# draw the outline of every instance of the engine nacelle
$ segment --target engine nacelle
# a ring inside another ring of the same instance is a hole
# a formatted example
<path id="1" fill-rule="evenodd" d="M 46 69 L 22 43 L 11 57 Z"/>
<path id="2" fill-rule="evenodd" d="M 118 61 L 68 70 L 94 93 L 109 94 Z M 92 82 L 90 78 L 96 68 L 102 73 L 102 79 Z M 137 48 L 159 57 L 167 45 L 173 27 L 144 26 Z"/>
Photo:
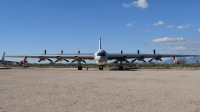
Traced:
<path id="1" fill-rule="evenodd" d="M 65 59 L 59 56 L 58 56 L 56 57 L 57 61 L 63 61 Z"/>
<path id="2" fill-rule="evenodd" d="M 144 59 L 144 57 L 139 57 L 141 58 L 135 58 L 139 61 L 143 61 Z"/>
<path id="3" fill-rule="evenodd" d="M 157 60 L 158 60 L 162 61 L 161 57 L 156 57 L 152 59 Z"/>
<path id="4" fill-rule="evenodd" d="M 44 61 L 48 58 L 46 58 L 42 56 L 38 58 L 41 60 L 39 61 Z"/>

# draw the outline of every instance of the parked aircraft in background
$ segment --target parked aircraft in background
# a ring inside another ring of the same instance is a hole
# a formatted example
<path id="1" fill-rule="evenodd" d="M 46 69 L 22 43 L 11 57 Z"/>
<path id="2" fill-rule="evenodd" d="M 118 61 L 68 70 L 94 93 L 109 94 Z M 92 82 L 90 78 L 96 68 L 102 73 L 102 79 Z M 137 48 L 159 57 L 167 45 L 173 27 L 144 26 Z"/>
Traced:
<path id="1" fill-rule="evenodd" d="M 9 61 L 5 60 L 5 53 L 4 51 L 2 58 L 2 60 L 0 60 L 0 65 L 2 65 L 6 67 L 7 69 L 7 64 L 14 64 L 15 67 L 19 62 L 13 61 Z"/>
<path id="2" fill-rule="evenodd" d="M 170 54 L 156 54 L 156 52 L 154 49 L 153 54 L 140 54 L 138 49 L 138 51 L 137 54 L 129 53 L 123 53 L 123 51 L 120 52 L 122 53 L 108 53 L 104 50 L 102 49 L 101 44 L 101 37 L 99 40 L 99 48 L 95 53 L 81 54 L 79 50 L 78 53 L 79 54 L 63 54 L 63 51 L 61 51 L 61 54 L 46 54 L 46 50 L 45 49 L 45 54 L 35 55 L 7 55 L 4 57 L 17 58 L 24 58 L 25 65 L 27 58 L 39 58 L 39 60 L 38 62 L 46 60 L 48 60 L 51 62 L 52 62 L 51 58 L 55 58 L 56 59 L 55 63 L 56 62 L 64 60 L 68 62 L 70 61 L 67 59 L 73 59 L 72 63 L 73 62 L 78 62 L 78 70 L 82 70 L 81 62 L 86 63 L 85 61 L 86 59 L 90 60 L 94 60 L 97 65 L 99 66 L 99 70 L 103 70 L 103 66 L 105 65 L 108 60 L 116 60 L 114 61 L 115 63 L 119 62 L 119 70 L 123 70 L 123 62 L 129 62 L 127 59 L 133 59 L 131 62 L 133 62 L 137 60 L 140 61 L 146 62 L 144 59 L 147 58 L 151 58 L 148 62 L 150 62 L 154 60 L 157 60 L 162 61 L 162 58 L 168 58 L 173 57 L 175 61 L 175 57 L 186 57 L 197 56 L 195 55 L 188 55 Z"/>

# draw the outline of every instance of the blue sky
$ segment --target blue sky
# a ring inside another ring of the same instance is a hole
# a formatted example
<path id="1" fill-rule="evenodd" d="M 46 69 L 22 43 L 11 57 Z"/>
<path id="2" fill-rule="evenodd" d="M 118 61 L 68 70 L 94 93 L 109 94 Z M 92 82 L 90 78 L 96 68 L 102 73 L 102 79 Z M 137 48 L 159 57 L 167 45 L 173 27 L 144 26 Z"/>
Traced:
<path id="1" fill-rule="evenodd" d="M 0 53 L 7 52 L 5 53 L 10 55 L 37 54 L 42 54 L 45 48 L 50 54 L 60 53 L 60 50 L 64 50 L 64 53 L 75 53 L 79 50 L 83 53 L 94 53 L 98 48 L 98 39 L 102 37 L 102 48 L 108 52 L 116 53 L 122 50 L 127 53 L 135 53 L 139 48 L 141 53 L 152 53 L 153 49 L 156 49 L 157 53 L 176 53 L 185 54 L 189 53 L 194 54 L 200 54 L 200 15 L 200 0 L 118 0 L 0 0 Z"/>

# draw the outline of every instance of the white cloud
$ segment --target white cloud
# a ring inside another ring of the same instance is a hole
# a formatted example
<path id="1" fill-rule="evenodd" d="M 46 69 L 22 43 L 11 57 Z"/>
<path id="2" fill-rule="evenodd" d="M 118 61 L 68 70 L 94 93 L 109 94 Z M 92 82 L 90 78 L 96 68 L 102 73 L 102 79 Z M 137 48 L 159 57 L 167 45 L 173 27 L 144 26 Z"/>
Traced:
<path id="1" fill-rule="evenodd" d="M 144 9 L 148 7 L 148 4 L 146 0 L 138 0 L 133 2 L 129 4 L 124 3 L 126 4 L 122 4 L 122 6 L 127 8 L 130 7 L 134 6 L 139 7 Z"/>
<path id="2" fill-rule="evenodd" d="M 198 32 L 200 32 L 200 28 L 199 27 Z"/>
<path id="3" fill-rule="evenodd" d="M 171 26 L 167 26 L 167 28 L 174 28 L 174 26 L 172 24 Z"/>
<path id="4" fill-rule="evenodd" d="M 182 29 L 189 28 L 194 25 L 188 24 L 184 25 L 177 26 L 178 29 Z"/>
<path id="5" fill-rule="evenodd" d="M 164 38 L 160 38 L 152 40 L 153 43 L 162 43 L 171 42 L 184 41 L 184 38 L 183 37 L 177 38 L 163 37 Z"/>
<path id="6" fill-rule="evenodd" d="M 152 25 L 154 26 L 163 25 L 165 23 L 163 21 L 159 21 L 157 22 L 156 22 Z"/>
<path id="7" fill-rule="evenodd" d="M 130 27 L 134 25 L 131 23 L 127 23 L 127 26 L 131 26 Z"/>
<path id="8" fill-rule="evenodd" d="M 128 8 L 128 7 L 132 7 L 134 5 L 132 3 L 128 4 L 124 3 L 126 4 L 122 4 L 122 6 Z"/>
<path id="9" fill-rule="evenodd" d="M 148 28 L 147 30 L 143 30 L 146 32 L 149 32 Z"/>
<path id="10" fill-rule="evenodd" d="M 179 50 L 180 51 L 188 49 L 185 47 L 174 47 L 170 49 L 175 50 Z"/>
<path id="11" fill-rule="evenodd" d="M 135 22 L 134 21 L 132 22 L 126 24 L 126 25 L 132 27 Z"/>
<path id="12" fill-rule="evenodd" d="M 164 49 L 160 50 L 160 52 L 165 53 L 185 54 L 198 54 L 199 56 L 200 50 L 200 40 L 193 40 L 185 39 L 182 37 L 174 38 L 168 37 L 165 37 L 161 38 L 153 39 L 150 43 L 151 45 L 155 45 L 161 47 L 162 45 L 162 48 L 165 47 Z"/>

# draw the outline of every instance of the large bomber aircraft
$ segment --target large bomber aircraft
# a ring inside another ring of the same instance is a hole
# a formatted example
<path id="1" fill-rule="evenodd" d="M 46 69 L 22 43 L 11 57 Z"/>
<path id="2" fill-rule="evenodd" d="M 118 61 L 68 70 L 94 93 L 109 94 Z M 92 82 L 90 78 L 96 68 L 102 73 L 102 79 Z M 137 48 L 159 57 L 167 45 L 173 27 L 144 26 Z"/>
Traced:
<path id="1" fill-rule="evenodd" d="M 0 60 L 0 65 L 2 65 L 6 67 L 7 69 L 7 64 L 9 63 L 13 63 L 15 65 L 19 62 L 13 61 L 9 61 L 5 60 L 5 53 L 4 51 L 2 58 L 2 60 Z"/>
<path id="2" fill-rule="evenodd" d="M 138 49 L 138 51 L 137 54 L 129 53 L 123 53 L 121 50 L 121 53 L 108 53 L 104 50 L 101 47 L 101 37 L 99 40 L 99 48 L 95 53 L 85 54 L 81 54 L 79 50 L 78 54 L 63 54 L 63 51 L 61 51 L 61 54 L 46 54 L 46 50 L 45 49 L 45 54 L 35 55 L 7 55 L 4 57 L 17 58 L 24 58 L 24 62 L 28 62 L 25 60 L 28 58 L 39 58 L 39 60 L 38 62 L 46 60 L 48 60 L 51 62 L 52 62 L 51 58 L 55 58 L 56 60 L 55 62 L 61 61 L 66 60 L 64 61 L 70 62 L 66 59 L 73 59 L 72 63 L 73 62 L 78 62 L 78 70 L 82 70 L 81 62 L 87 63 L 85 61 L 85 59 L 92 60 L 94 60 L 97 65 L 98 65 L 99 69 L 99 70 L 103 70 L 104 65 L 105 65 L 108 60 L 115 60 L 116 63 L 119 62 L 119 70 L 123 70 L 123 63 L 124 61 L 129 62 L 127 59 L 134 59 L 130 62 L 133 62 L 137 60 L 140 61 L 147 62 L 143 59 L 148 58 L 152 58 L 148 61 L 150 62 L 153 60 L 157 60 L 162 61 L 162 58 L 168 58 L 173 57 L 175 60 L 175 57 L 186 57 L 197 56 L 195 55 L 188 55 L 170 54 L 156 54 L 156 53 L 155 49 L 153 54 L 140 54 Z"/>

